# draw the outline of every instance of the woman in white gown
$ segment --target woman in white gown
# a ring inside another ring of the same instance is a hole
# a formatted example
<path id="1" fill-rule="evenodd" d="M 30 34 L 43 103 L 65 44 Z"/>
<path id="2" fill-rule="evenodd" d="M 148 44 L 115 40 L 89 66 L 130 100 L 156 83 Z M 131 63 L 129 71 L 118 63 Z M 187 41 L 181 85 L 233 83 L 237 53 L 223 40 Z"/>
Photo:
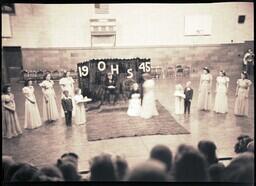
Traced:
<path id="1" fill-rule="evenodd" d="M 201 75 L 200 80 L 199 90 L 198 103 L 198 109 L 201 110 L 205 111 L 209 111 L 211 107 L 211 103 L 212 97 L 211 99 L 212 93 L 211 95 L 212 81 L 212 75 L 210 74 L 210 70 L 206 67 L 204 67 L 203 70 L 204 73 Z"/>
<path id="2" fill-rule="evenodd" d="M 145 119 L 148 119 L 152 117 L 153 116 L 157 116 L 158 114 L 157 107 L 156 109 L 155 96 L 155 91 L 154 93 L 155 87 L 155 82 L 152 78 L 150 74 L 146 73 L 147 74 L 143 74 L 143 77 L 145 81 L 143 84 L 143 91 L 144 95 L 143 96 L 141 112 L 140 116 Z"/>
<path id="3" fill-rule="evenodd" d="M 56 99 L 56 95 L 53 87 L 54 83 L 51 79 L 51 75 L 49 73 L 45 75 L 45 79 L 41 84 L 40 82 L 39 86 L 42 87 L 43 97 L 43 120 L 46 121 L 52 122 L 58 120 L 59 118 L 59 113 L 57 108 Z"/>
<path id="4" fill-rule="evenodd" d="M 32 82 L 31 80 L 27 80 L 23 89 L 22 90 L 25 97 L 25 115 L 24 128 L 31 129 L 37 128 L 42 125 L 42 123 L 40 115 L 38 108 L 37 102 L 34 93 L 34 87 L 32 86 Z"/>
<path id="5" fill-rule="evenodd" d="M 86 123 L 86 114 L 85 107 L 84 103 L 85 105 L 84 99 L 81 93 L 81 89 L 77 88 L 75 91 L 75 95 L 73 99 L 75 103 L 75 106 L 74 107 L 76 115 L 75 116 L 75 122 L 77 125 L 81 125 Z"/>
<path id="6" fill-rule="evenodd" d="M 141 108 L 141 101 L 140 96 L 139 85 L 136 83 L 134 83 L 132 87 L 133 87 L 132 90 L 129 101 L 129 107 L 128 105 L 127 115 L 132 116 L 140 116 Z"/>
<path id="7" fill-rule="evenodd" d="M 228 105 L 227 92 L 229 83 L 229 79 L 224 71 L 220 71 L 220 77 L 219 75 L 216 79 L 216 94 L 215 98 L 214 111 L 217 113 L 227 113 L 228 111 Z"/>
<path id="8" fill-rule="evenodd" d="M 249 110 L 249 101 L 248 99 L 249 95 L 250 87 L 252 84 L 252 82 L 248 79 L 248 75 L 246 72 L 242 72 L 241 75 L 241 79 L 239 79 L 237 80 L 236 95 L 235 103 L 234 114 L 237 116 L 248 116 Z"/>
<path id="9" fill-rule="evenodd" d="M 174 94 L 175 98 L 175 114 L 184 114 L 184 102 L 185 96 L 183 88 L 181 84 L 177 84 L 179 85 L 176 85 Z"/>
<path id="10" fill-rule="evenodd" d="M 59 81 L 60 88 L 61 86 L 62 93 L 61 97 L 63 97 L 63 92 L 64 90 L 68 90 L 69 92 L 69 96 L 73 98 L 74 96 L 74 81 L 72 77 L 70 76 L 70 72 L 66 71 L 68 72 L 64 72 L 64 74 L 63 79 L 62 77 Z M 61 117 L 64 117 L 64 111 L 65 110 L 61 109 Z M 73 117 L 75 114 L 75 108 L 72 113 Z M 75 104 L 73 101 L 73 105 Z"/>

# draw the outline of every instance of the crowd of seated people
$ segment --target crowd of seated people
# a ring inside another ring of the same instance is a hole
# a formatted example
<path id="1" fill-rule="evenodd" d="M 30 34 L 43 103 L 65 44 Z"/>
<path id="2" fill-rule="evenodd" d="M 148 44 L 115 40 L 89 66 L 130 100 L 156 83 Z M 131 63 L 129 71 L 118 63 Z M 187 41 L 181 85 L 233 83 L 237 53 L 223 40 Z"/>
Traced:
<path id="1" fill-rule="evenodd" d="M 5 182 L 17 182 L 21 181 L 26 182 L 32 181 L 41 182 L 71 181 L 75 182 L 80 181 L 127 181 L 174 182 L 238 182 L 250 184 L 254 182 L 254 142 L 249 136 L 238 136 L 238 142 L 235 146 L 235 150 L 237 152 L 237 156 L 233 158 L 229 164 L 225 165 L 220 162 L 216 154 L 217 148 L 213 141 L 204 140 L 199 142 L 197 148 L 186 144 L 181 144 L 174 155 L 170 148 L 164 145 L 157 145 L 152 148 L 147 160 L 138 164 L 131 168 L 129 167 L 129 163 L 121 156 L 114 156 L 104 153 L 98 155 L 92 158 L 89 162 L 90 166 L 90 170 L 85 179 L 78 171 L 78 162 L 79 158 L 77 154 L 73 153 L 66 153 L 56 160 L 56 165 L 50 165 L 38 168 L 36 166 L 26 163 L 15 162 L 10 156 L 2 156 L 2 177 Z M 250 138 L 251 140 L 247 139 L 247 143 L 241 143 L 241 138 Z M 237 151 L 239 145 L 243 151 Z"/>

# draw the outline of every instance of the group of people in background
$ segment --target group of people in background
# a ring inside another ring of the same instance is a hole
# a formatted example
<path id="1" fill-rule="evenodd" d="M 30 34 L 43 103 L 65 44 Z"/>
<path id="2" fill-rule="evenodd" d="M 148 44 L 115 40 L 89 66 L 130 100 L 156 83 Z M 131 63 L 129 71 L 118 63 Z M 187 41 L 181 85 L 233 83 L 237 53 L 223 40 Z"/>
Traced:
<path id="1" fill-rule="evenodd" d="M 35 129 L 43 125 L 42 121 L 50 123 L 56 122 L 60 117 L 59 111 L 57 105 L 56 98 L 56 94 L 53 86 L 55 82 L 51 78 L 51 74 L 46 74 L 43 81 L 38 85 L 42 88 L 43 98 L 42 106 L 43 110 L 43 115 L 42 120 L 40 115 L 36 98 L 34 92 L 34 88 L 32 84 L 32 80 L 25 81 L 24 88 L 22 89 L 25 99 L 25 110 L 24 129 Z M 72 113 L 74 113 L 75 118 L 74 120 L 77 125 L 86 124 L 86 112 L 84 103 L 88 100 L 81 95 L 81 91 L 78 87 L 74 92 L 74 82 L 73 78 L 69 76 L 69 72 L 66 72 L 64 76 L 59 83 L 62 89 L 61 102 L 62 107 L 61 112 L 62 112 L 61 117 L 65 116 L 66 124 L 68 126 L 72 126 Z M 2 121 L 2 132 L 4 138 L 10 138 L 15 137 L 22 134 L 20 123 L 16 112 L 16 108 L 14 98 L 14 96 L 11 92 L 11 86 L 6 84 L 3 88 L 2 101 L 2 114 L 3 112 Z"/>
<path id="2" fill-rule="evenodd" d="M 83 97 L 79 88 L 74 91 L 74 81 L 69 72 L 66 72 L 63 78 L 59 82 L 62 91 L 61 100 L 62 109 L 61 110 L 61 117 L 65 116 L 66 124 L 68 126 L 72 126 L 72 117 L 75 116 L 75 123 L 79 125 L 86 123 L 86 113 L 84 103 L 90 100 L 86 97 Z M 144 80 L 143 87 L 143 94 L 139 94 L 139 87 L 137 83 L 133 84 L 128 107 L 127 114 L 130 116 L 139 116 L 143 118 L 148 119 L 159 114 L 156 106 L 154 88 L 155 90 L 155 83 L 151 75 L 146 73 L 142 75 Z M 2 123 L 3 137 L 10 138 L 20 135 L 22 132 L 16 110 L 14 95 L 12 94 L 10 84 L 3 87 L 2 102 L 2 110 L 3 116 Z M 43 81 L 38 85 L 42 88 L 43 98 L 43 121 L 50 123 L 57 121 L 60 117 L 56 101 L 56 94 L 53 87 L 54 83 L 50 74 L 46 74 Z M 34 88 L 31 80 L 27 80 L 23 89 L 22 90 L 25 97 L 25 116 L 24 129 L 34 129 L 41 126 L 42 122 L 34 92 Z M 238 116 L 248 116 L 248 99 L 250 87 L 252 83 L 248 78 L 247 72 L 243 71 L 241 74 L 241 78 L 237 80 L 236 95 L 234 114 Z M 211 110 L 212 102 L 212 84 L 213 78 L 209 70 L 206 66 L 203 70 L 203 73 L 200 77 L 198 101 L 198 110 L 208 111 Z M 228 100 L 227 96 L 229 84 L 229 79 L 226 75 L 225 71 L 222 70 L 216 80 L 215 100 L 213 110 L 217 113 L 228 113 Z M 174 94 L 175 98 L 175 114 L 190 114 L 190 108 L 193 95 L 193 91 L 190 80 L 186 85 L 185 90 L 180 84 L 176 85 L 176 89 Z"/>
<path id="3" fill-rule="evenodd" d="M 235 95 L 236 97 L 235 101 L 234 114 L 238 116 L 248 116 L 248 99 L 250 87 L 252 83 L 248 78 L 247 72 L 243 71 L 241 74 L 241 78 L 237 80 L 237 84 L 236 91 Z M 210 75 L 210 71 L 207 67 L 203 67 L 203 73 L 200 77 L 198 100 L 198 109 L 204 111 L 210 111 L 212 106 L 212 84 L 213 78 L 211 74 Z M 228 112 L 228 96 L 227 96 L 229 84 L 229 77 L 227 77 L 225 71 L 221 70 L 218 77 L 216 79 L 215 100 L 214 104 L 213 109 L 216 113 L 223 113 L 223 114 Z M 193 95 L 193 90 L 191 87 L 191 81 L 187 82 L 185 90 L 184 91 L 181 84 L 176 85 L 174 96 L 175 96 L 175 114 L 182 114 L 187 112 L 190 113 L 190 107 Z"/>

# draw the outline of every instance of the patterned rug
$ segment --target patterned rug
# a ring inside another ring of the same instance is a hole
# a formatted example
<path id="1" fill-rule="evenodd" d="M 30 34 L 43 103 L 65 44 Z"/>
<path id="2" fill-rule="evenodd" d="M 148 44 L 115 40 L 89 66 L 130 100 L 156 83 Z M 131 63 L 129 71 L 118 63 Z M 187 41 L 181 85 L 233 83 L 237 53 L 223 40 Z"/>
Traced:
<path id="1" fill-rule="evenodd" d="M 86 129 L 87 133 L 88 141 L 91 141 L 107 139 L 123 137 L 141 136 L 150 135 L 170 135 L 187 134 L 191 134 L 185 128 L 180 125 L 162 105 L 157 101 L 157 107 L 159 114 L 158 116 L 155 116 L 149 119 L 145 119 L 138 117 L 129 117 L 126 113 L 128 107 L 119 107 L 119 109 L 104 109 L 97 112 L 87 112 L 87 120 Z"/>

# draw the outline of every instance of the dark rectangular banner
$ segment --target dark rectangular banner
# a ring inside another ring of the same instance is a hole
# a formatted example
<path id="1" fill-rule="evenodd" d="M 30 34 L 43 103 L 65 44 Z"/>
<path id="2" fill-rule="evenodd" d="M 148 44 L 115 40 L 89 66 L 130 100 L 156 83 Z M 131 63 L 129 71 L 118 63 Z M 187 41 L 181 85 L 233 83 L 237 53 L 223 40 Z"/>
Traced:
<path id="1" fill-rule="evenodd" d="M 131 84 L 135 83 L 142 84 L 142 73 L 150 73 L 151 69 L 151 63 L 150 59 L 142 59 L 138 58 L 126 59 L 114 59 L 94 59 L 77 64 L 78 77 L 79 83 L 79 88 L 81 88 L 83 96 L 89 97 L 96 101 L 104 99 L 105 89 L 105 83 L 107 79 L 107 75 L 110 73 L 112 74 L 115 81 L 116 81 L 117 93 L 119 95 L 125 94 L 125 92 L 129 91 L 131 87 Z"/>

